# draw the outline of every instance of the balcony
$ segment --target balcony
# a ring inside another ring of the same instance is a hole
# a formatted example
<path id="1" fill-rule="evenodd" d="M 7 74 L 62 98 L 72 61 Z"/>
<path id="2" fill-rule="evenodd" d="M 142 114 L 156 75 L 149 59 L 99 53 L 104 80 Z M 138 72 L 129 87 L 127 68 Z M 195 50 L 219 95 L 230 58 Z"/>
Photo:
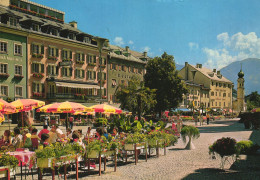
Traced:
<path id="1" fill-rule="evenodd" d="M 41 73 L 33 73 L 32 76 L 36 78 L 43 78 L 45 76 Z"/>
<path id="2" fill-rule="evenodd" d="M 91 102 L 100 97 L 96 95 L 77 94 L 71 93 L 47 93 L 47 99 L 51 100 L 52 101 L 62 101 L 66 100 L 67 101 L 84 102 Z"/>

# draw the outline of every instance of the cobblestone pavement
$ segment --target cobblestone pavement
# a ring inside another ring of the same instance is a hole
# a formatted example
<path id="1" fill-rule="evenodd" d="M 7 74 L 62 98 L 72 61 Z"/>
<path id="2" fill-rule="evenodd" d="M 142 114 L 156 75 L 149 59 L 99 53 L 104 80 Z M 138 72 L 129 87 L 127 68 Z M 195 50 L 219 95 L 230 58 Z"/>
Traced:
<path id="1" fill-rule="evenodd" d="M 94 171 L 92 171 L 90 176 L 87 172 L 80 171 L 80 179 L 99 179 L 128 180 L 137 179 L 152 180 L 156 179 L 165 180 L 172 179 L 176 180 L 183 179 L 241 179 L 260 179 L 260 155 L 256 155 L 251 157 L 241 156 L 241 159 L 239 163 L 233 163 L 232 159 L 227 159 L 230 161 L 225 163 L 225 170 L 219 169 L 220 165 L 220 158 L 212 159 L 208 152 L 208 146 L 220 137 L 230 137 L 234 138 L 238 141 L 251 139 L 256 143 L 260 144 L 260 132 L 256 130 L 245 130 L 243 124 L 237 122 L 239 119 L 233 119 L 231 120 L 221 120 L 212 122 L 210 125 L 199 126 L 201 134 L 199 139 L 193 141 L 196 149 L 192 150 L 184 150 L 185 145 L 180 138 L 175 146 L 167 148 L 167 153 L 165 157 L 163 154 L 163 150 L 160 151 L 160 157 L 156 158 L 155 156 L 148 158 L 148 162 L 145 162 L 145 159 L 141 157 L 137 165 L 134 164 L 134 159 L 129 159 L 130 163 L 126 164 L 122 162 L 118 162 L 119 165 L 116 172 L 113 171 L 114 169 L 112 161 L 107 162 L 107 171 L 100 176 L 99 177 L 97 172 L 98 168 Z M 75 179 L 75 175 L 72 174 L 68 175 L 68 179 Z M 45 179 L 50 179 L 52 176 L 44 176 Z M 36 174 L 33 179 L 37 179 Z M 55 179 L 59 179 L 57 175 Z M 186 124 L 191 124 L 188 121 Z M 27 177 L 29 180 L 31 177 Z"/>

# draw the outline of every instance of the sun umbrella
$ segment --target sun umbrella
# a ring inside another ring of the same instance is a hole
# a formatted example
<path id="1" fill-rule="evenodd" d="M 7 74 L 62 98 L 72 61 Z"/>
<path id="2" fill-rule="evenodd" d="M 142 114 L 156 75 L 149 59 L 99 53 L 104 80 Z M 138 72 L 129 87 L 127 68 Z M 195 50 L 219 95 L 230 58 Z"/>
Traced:
<path id="1" fill-rule="evenodd" d="M 82 104 L 71 102 L 65 102 L 61 103 L 55 103 L 47 105 L 38 109 L 39 112 L 52 113 L 67 113 L 84 112 L 89 112 L 93 111 L 92 109 L 82 105 Z"/>
<path id="2" fill-rule="evenodd" d="M 0 112 L 4 114 L 16 113 L 14 112 L 16 112 L 16 108 L 11 104 L 1 99 L 0 100 Z"/>
<path id="3" fill-rule="evenodd" d="M 260 112 L 260 107 L 256 108 L 255 108 L 251 111 L 254 112 Z"/>
<path id="4" fill-rule="evenodd" d="M 16 107 L 16 110 L 20 112 L 25 111 L 29 111 L 31 110 L 42 106 L 46 104 L 44 103 L 46 102 L 37 100 L 31 99 L 19 99 L 11 103 L 12 105 Z"/>
<path id="5" fill-rule="evenodd" d="M 94 115 L 95 113 L 93 109 L 90 110 L 92 111 L 84 112 L 76 112 L 72 114 L 74 115 Z"/>
<path id="6" fill-rule="evenodd" d="M 89 108 L 91 108 L 95 110 L 95 112 L 99 112 L 110 113 L 118 113 L 118 114 L 122 113 L 122 110 L 118 108 L 105 104 L 96 104 L 98 105 L 94 105 Z"/>
<path id="7" fill-rule="evenodd" d="M 0 114 L 0 123 L 2 123 L 5 119 L 3 114 L 1 112 Z"/>

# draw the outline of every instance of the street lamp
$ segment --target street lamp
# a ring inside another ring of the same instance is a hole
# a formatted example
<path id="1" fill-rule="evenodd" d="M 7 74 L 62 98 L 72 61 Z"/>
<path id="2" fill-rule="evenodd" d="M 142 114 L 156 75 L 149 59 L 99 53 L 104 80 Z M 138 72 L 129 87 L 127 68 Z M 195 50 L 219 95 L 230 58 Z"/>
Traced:
<path id="1" fill-rule="evenodd" d="M 193 79 L 193 103 L 192 101 L 193 105 L 192 103 L 193 111 L 193 118 L 194 116 L 194 104 L 195 106 L 194 101 L 194 83 L 195 75 L 197 71 L 198 70 L 191 70 L 192 75 Z M 197 124 L 197 122 L 194 123 Z M 196 121 L 196 120 L 195 119 L 195 121 Z"/>
<path id="2" fill-rule="evenodd" d="M 101 80 L 102 82 L 102 77 L 101 73 L 102 75 L 101 63 L 102 49 L 104 46 L 105 42 L 108 42 L 108 39 L 103 38 L 99 37 L 94 37 L 94 39 L 97 43 L 97 45 L 99 52 L 99 66 L 100 72 L 99 76 L 100 84 L 100 105 L 102 101 L 102 95 L 101 91 L 102 85 Z"/>

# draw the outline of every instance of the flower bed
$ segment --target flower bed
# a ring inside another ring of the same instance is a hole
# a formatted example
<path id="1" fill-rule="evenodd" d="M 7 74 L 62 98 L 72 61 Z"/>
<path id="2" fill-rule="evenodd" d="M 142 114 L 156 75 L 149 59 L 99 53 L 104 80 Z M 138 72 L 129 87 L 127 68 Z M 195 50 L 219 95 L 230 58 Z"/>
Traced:
<path id="1" fill-rule="evenodd" d="M 41 73 L 33 73 L 33 75 L 31 76 L 38 78 L 42 78 L 44 75 Z"/>

